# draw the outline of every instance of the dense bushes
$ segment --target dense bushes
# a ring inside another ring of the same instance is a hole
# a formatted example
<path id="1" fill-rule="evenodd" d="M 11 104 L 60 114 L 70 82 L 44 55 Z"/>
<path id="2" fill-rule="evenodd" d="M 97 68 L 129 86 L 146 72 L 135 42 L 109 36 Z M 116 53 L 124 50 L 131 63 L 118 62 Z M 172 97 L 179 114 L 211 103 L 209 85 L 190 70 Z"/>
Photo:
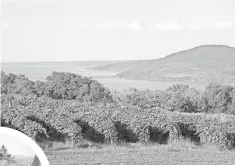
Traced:
<path id="1" fill-rule="evenodd" d="M 84 78 L 78 75 L 70 73 L 65 73 L 53 72 L 52 75 L 47 77 L 46 79 L 45 86 L 45 90 L 44 94 L 54 99 L 59 99 L 70 100 L 74 99 L 82 101 L 87 101 L 98 102 L 96 101 L 108 102 L 112 100 L 111 96 L 110 91 L 105 88 L 100 84 L 96 81 L 89 78 L 85 77 Z"/>
<path id="2" fill-rule="evenodd" d="M 171 86 L 164 91 L 158 90 L 154 91 L 146 90 L 142 91 L 132 88 L 123 95 L 119 94 L 118 98 L 122 100 L 122 104 L 130 104 L 144 109 L 149 108 L 154 108 L 159 107 L 170 111 L 189 112 L 199 112 L 201 111 L 199 105 L 200 100 L 202 95 L 203 94 L 194 88 L 191 88 L 187 85 L 179 84 Z M 117 93 L 114 94 L 117 95 Z"/>
<path id="3" fill-rule="evenodd" d="M 60 141 L 59 138 L 64 139 L 69 138 L 77 141 L 81 141 L 85 138 L 95 142 L 114 142 L 118 140 L 132 142 L 144 142 L 155 141 L 161 143 L 165 143 L 176 139 L 189 138 L 198 141 L 198 144 L 215 144 L 229 149 L 234 147 L 235 121 L 235 116 L 231 115 L 221 114 L 193 113 L 184 113 L 167 111 L 160 108 L 144 109 L 137 106 L 127 105 L 124 106 L 115 104 L 106 105 L 102 103 L 98 103 L 95 105 L 90 103 L 86 104 L 73 100 L 64 101 L 51 99 L 45 96 L 39 97 L 33 99 L 18 95 L 13 95 L 12 103 L 14 108 L 9 108 L 8 104 L 7 95 L 2 95 L 2 125 L 5 126 L 14 128 L 23 132 L 30 136 L 35 132 L 40 136 L 51 140 Z M 27 99 L 29 101 L 22 102 Z"/>
<path id="4" fill-rule="evenodd" d="M 197 90 L 195 88 L 191 88 L 187 85 L 179 84 L 175 85 L 174 85 L 166 89 L 166 95 L 165 99 L 166 103 L 165 104 L 165 108 L 170 111 L 189 112 L 200 112 L 199 105 L 200 100 L 201 96 L 201 93 Z"/>
<path id="5" fill-rule="evenodd" d="M 132 88 L 131 88 L 123 94 L 117 92 L 114 94 L 120 101 L 121 99 L 121 104 L 130 104 L 134 106 L 137 106 L 144 109 L 149 108 L 161 107 L 164 103 L 163 101 L 164 101 L 165 92 L 164 91 L 156 90 L 158 91 L 143 90 L 139 90 Z"/>
<path id="6" fill-rule="evenodd" d="M 31 81 L 23 75 L 8 74 L 8 75 L 1 71 L 1 94 L 18 94 L 29 95 L 31 94 L 39 96 L 45 95 L 53 99 L 72 100 L 77 99 L 75 100 L 83 101 L 96 102 L 100 101 L 105 102 L 112 102 L 113 100 L 110 91 L 106 88 L 96 81 L 86 77 L 82 77 L 78 75 L 70 73 L 60 72 L 52 72 L 52 75 L 48 76 L 45 82 L 39 81 L 34 81 L 36 82 Z"/>
<path id="7" fill-rule="evenodd" d="M 202 144 L 212 144 L 220 148 L 221 149 L 230 149 L 235 148 L 235 116 L 229 117 L 230 118 L 226 118 L 226 115 L 220 114 L 219 116 L 215 117 L 208 118 L 203 121 L 199 124 L 197 126 L 197 131 L 200 137 L 200 140 Z"/>
<path id="8" fill-rule="evenodd" d="M 61 72 L 54 72 L 49 76 L 47 77 L 45 82 L 39 81 L 34 82 L 22 75 L 6 74 L 1 71 L 1 94 L 13 94 L 32 95 L 36 95 L 39 97 L 45 95 L 53 99 L 64 100 L 75 100 L 83 102 L 100 102 L 107 103 L 114 102 L 124 105 L 129 105 L 137 106 L 143 109 L 155 108 L 158 107 L 169 111 L 188 112 L 224 113 L 231 114 L 235 114 L 235 91 L 234 87 L 225 85 L 220 85 L 212 83 L 207 86 L 204 92 L 201 92 L 194 88 L 189 87 L 188 85 L 178 84 L 172 86 L 166 89 L 165 91 L 161 90 L 152 91 L 148 90 L 139 90 L 132 88 L 123 94 L 118 92 L 111 94 L 109 90 L 96 81 L 89 78 L 70 73 Z"/>
<path id="9" fill-rule="evenodd" d="M 1 95 L 1 125 L 4 126 L 13 128 L 21 131 L 31 137 L 34 137 L 35 141 L 40 136 L 44 138 L 52 139 L 54 140 L 63 137 L 63 139 L 68 138 L 72 139 L 77 140 L 81 139 L 81 128 L 75 124 L 71 118 L 65 115 L 69 113 L 58 109 L 62 104 L 56 101 L 45 96 L 41 97 L 36 97 L 32 98 L 31 96 L 17 95 L 13 95 L 9 98 L 9 95 Z M 11 106 L 9 107 L 8 103 L 10 98 Z M 46 100 L 49 104 L 44 106 Z"/>
<path id="10" fill-rule="evenodd" d="M 230 86 L 224 86 L 213 83 L 211 83 L 206 89 L 203 94 L 201 101 L 201 104 L 203 112 L 210 113 L 224 113 L 235 114 L 234 106 L 235 102 L 234 95 L 235 92 L 234 87 Z"/>
<path id="11" fill-rule="evenodd" d="M 148 90 L 142 91 L 133 88 L 123 94 L 117 92 L 112 94 L 105 88 L 96 81 L 73 74 L 53 72 L 45 82 L 38 81 L 34 82 L 29 80 L 25 76 L 11 74 L 7 75 L 3 71 L 1 74 L 1 122 L 2 126 L 14 128 L 21 131 L 37 140 L 49 139 L 55 141 L 63 141 L 70 138 L 76 142 L 81 142 L 85 139 L 100 143 L 121 141 L 134 142 L 145 142 L 154 141 L 160 143 L 165 143 L 184 138 L 189 139 L 198 144 L 214 144 L 218 146 L 222 149 L 232 149 L 235 145 L 235 116 L 231 115 L 235 113 L 235 91 L 233 87 L 214 84 L 210 84 L 203 93 L 186 85 L 178 84 L 170 87 L 164 91 L 152 91 Z"/>
<path id="12" fill-rule="evenodd" d="M 234 87 L 225 85 L 219 85 L 214 83 L 210 83 L 206 88 L 204 92 L 201 92 L 194 88 L 189 87 L 188 85 L 178 84 L 172 86 L 168 88 L 164 91 L 159 90 L 155 91 L 146 90 L 142 91 L 132 88 L 128 91 L 124 95 L 119 93 L 115 93 L 115 98 L 118 98 L 122 104 L 130 104 L 145 109 L 150 108 L 154 108 L 158 107 L 166 110 L 171 111 L 195 113 L 199 112 L 212 113 L 220 113 L 235 114 L 235 91 Z"/>

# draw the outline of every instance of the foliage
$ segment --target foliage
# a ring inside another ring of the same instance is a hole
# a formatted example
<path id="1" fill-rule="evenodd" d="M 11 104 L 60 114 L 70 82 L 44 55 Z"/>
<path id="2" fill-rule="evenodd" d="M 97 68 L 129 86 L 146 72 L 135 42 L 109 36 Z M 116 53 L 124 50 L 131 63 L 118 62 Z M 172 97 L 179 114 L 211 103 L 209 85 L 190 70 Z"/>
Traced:
<path id="1" fill-rule="evenodd" d="M 60 103 L 56 101 L 45 96 L 37 98 L 31 98 L 31 96 L 13 95 L 11 99 L 12 104 L 12 108 L 9 108 L 7 99 L 8 95 L 1 95 L 1 113 L 2 111 L 1 124 L 3 126 L 10 127 L 18 130 L 26 134 L 31 137 L 35 137 L 35 140 L 40 140 L 40 136 L 44 138 L 48 138 L 51 139 L 56 138 L 61 135 L 64 135 L 72 139 L 80 139 L 81 135 L 80 133 L 80 129 L 67 115 L 62 112 L 53 110 L 54 109 L 59 106 Z M 45 106 L 45 100 L 47 104 Z M 50 102 L 51 99 L 51 104 Z"/>
<path id="2" fill-rule="evenodd" d="M 46 79 L 45 86 L 46 86 L 45 90 L 45 94 L 54 99 L 59 99 L 70 100 L 74 99 L 81 100 L 86 100 L 96 102 L 100 100 L 101 101 L 108 102 L 106 101 L 111 100 L 111 96 L 109 91 L 96 81 L 89 78 L 85 77 L 84 78 L 78 75 L 70 73 L 61 72 L 53 72 L 52 75 L 48 76 Z"/>
<path id="3" fill-rule="evenodd" d="M 203 94 L 201 102 L 201 106 L 203 111 L 207 113 L 229 113 L 234 114 L 233 106 L 232 106 L 234 102 L 234 87 L 225 85 L 226 86 L 215 84 L 216 83 L 212 83 L 210 84 L 209 84 Z"/>
<path id="4" fill-rule="evenodd" d="M 52 75 L 48 76 L 45 82 L 39 81 L 32 81 L 23 75 L 16 75 L 11 73 L 7 75 L 2 70 L 1 75 L 1 94 L 14 94 L 31 95 L 35 95 L 40 96 L 45 95 L 53 99 L 73 100 L 75 99 L 79 101 L 99 102 L 112 102 L 113 100 L 110 91 L 106 88 L 96 81 L 89 78 L 74 74 L 70 73 L 62 72 L 52 72 Z"/>
<path id="5" fill-rule="evenodd" d="M 1 74 L 1 88 L 2 92 L 1 97 L 1 125 L 19 130 L 39 142 L 44 140 L 59 141 L 72 140 L 76 143 L 81 143 L 85 138 L 95 142 L 106 143 L 111 143 L 119 141 L 138 142 L 147 143 L 152 140 L 163 144 L 169 141 L 188 138 L 200 144 L 213 144 L 217 145 L 222 149 L 230 149 L 234 148 L 235 136 L 235 117 L 233 116 L 235 109 L 235 91 L 233 87 L 214 84 L 210 84 L 203 93 L 186 85 L 180 84 L 173 85 L 164 91 L 157 91 L 130 89 L 123 94 L 116 92 L 112 94 L 105 88 L 96 81 L 75 74 L 54 72 L 49 76 L 45 82 L 38 81 L 34 82 L 29 80 L 23 76 L 11 74 L 7 75 L 3 71 Z"/>
<path id="6" fill-rule="evenodd" d="M 141 108 L 145 109 L 149 108 L 162 107 L 163 103 L 163 99 L 165 94 L 164 92 L 159 90 L 155 91 L 145 90 L 139 90 L 132 88 L 129 89 L 129 90 L 124 93 L 126 94 L 121 96 L 119 93 L 119 98 L 121 98 L 122 102 L 122 104 L 130 104 L 134 106 L 138 106 Z"/>
<path id="7" fill-rule="evenodd" d="M 9 154 L 7 149 L 6 149 L 4 145 L 3 144 L 0 150 L 0 162 L 2 160 L 6 160 L 8 164 L 15 164 L 16 162 L 15 157 L 14 157 L 10 154 Z"/>
<path id="8" fill-rule="evenodd" d="M 1 94 L 13 94 L 11 93 L 18 94 L 23 94 L 27 95 L 29 94 L 33 94 L 35 93 L 35 89 L 33 88 L 34 82 L 29 80 L 28 78 L 23 75 L 16 75 L 11 73 L 8 75 L 1 71 Z"/>
<path id="9" fill-rule="evenodd" d="M 211 119 L 207 119 L 198 125 L 198 131 L 197 131 L 200 137 L 200 140 L 202 144 L 212 144 L 218 146 L 221 150 L 226 149 L 231 149 L 235 148 L 235 118 L 234 116 L 232 121 L 221 122 L 223 121 L 217 119 L 213 120 Z"/>
<path id="10" fill-rule="evenodd" d="M 235 115 L 235 88 L 231 94 L 232 100 L 231 106 L 230 104 L 229 108 L 227 112 L 228 114 L 232 114 Z"/>
<path id="11" fill-rule="evenodd" d="M 116 98 L 120 99 L 122 104 L 130 104 L 144 109 L 157 108 L 157 107 L 171 111 L 186 112 L 200 112 L 201 110 L 199 106 L 200 101 L 202 93 L 200 92 L 194 88 L 191 88 L 187 85 L 180 84 L 176 84 L 166 89 L 166 91 L 162 91 L 158 90 L 154 91 L 146 90 L 139 90 L 132 88 L 125 92 L 125 95 L 123 95 L 116 93 L 115 92 Z"/>
<path id="12" fill-rule="evenodd" d="M 191 88 L 187 85 L 180 84 L 176 84 L 166 89 L 166 95 L 165 99 L 166 103 L 165 104 L 165 108 L 170 111 L 189 112 L 200 112 L 198 105 L 198 104 L 200 100 L 200 92 L 194 88 Z"/>

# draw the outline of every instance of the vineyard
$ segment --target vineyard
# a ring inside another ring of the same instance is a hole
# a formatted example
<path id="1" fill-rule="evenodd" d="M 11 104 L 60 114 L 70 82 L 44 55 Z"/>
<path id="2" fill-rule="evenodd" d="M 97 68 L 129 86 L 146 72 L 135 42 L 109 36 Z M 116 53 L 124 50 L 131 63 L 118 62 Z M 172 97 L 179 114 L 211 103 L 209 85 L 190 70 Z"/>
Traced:
<path id="1" fill-rule="evenodd" d="M 69 139 L 77 144 L 82 143 L 85 138 L 95 142 L 106 143 L 113 143 L 120 141 L 148 143 L 149 141 L 153 141 L 161 143 L 182 139 L 190 139 L 199 145 L 204 144 L 213 144 L 222 149 L 231 149 L 235 147 L 235 116 L 223 114 L 188 113 L 171 112 L 159 108 L 143 109 L 132 105 L 121 106 L 117 104 L 106 104 L 98 103 L 95 105 L 84 104 L 76 101 L 69 101 L 55 100 L 44 96 L 37 98 L 37 97 L 17 95 L 2 95 L 1 100 L 2 107 L 1 109 L 2 115 L 1 120 L 2 126 L 10 127 L 21 131 L 39 142 L 44 140 L 59 141 L 65 141 Z"/>
<path id="2" fill-rule="evenodd" d="M 176 141 L 188 139 L 197 145 L 211 144 L 216 146 L 222 150 L 235 148 L 235 131 L 234 98 L 226 99 L 234 94 L 233 88 L 218 86 L 211 86 L 210 89 L 217 87 L 216 93 L 219 97 L 212 99 L 216 101 L 221 100 L 223 104 L 208 101 L 208 96 L 211 96 L 211 91 L 207 91 L 200 95 L 195 89 L 191 89 L 187 86 L 175 86 L 171 87 L 164 92 L 143 92 L 139 93 L 136 89 L 125 95 L 125 99 L 117 95 L 110 97 L 110 93 L 106 90 L 97 92 L 87 91 L 86 93 L 90 95 L 89 101 L 85 102 L 85 96 L 81 101 L 78 96 L 70 98 L 58 98 L 61 91 L 53 92 L 55 98 L 47 94 L 29 93 L 14 93 L 15 89 L 9 86 L 9 81 L 4 82 L 5 93 L 1 93 L 1 125 L 19 130 L 32 138 L 40 144 L 46 141 L 60 142 L 73 141 L 74 147 L 81 147 L 88 140 L 93 142 L 109 144 L 115 144 L 119 142 L 126 142 L 147 144 L 151 142 L 156 142 L 160 144 L 165 144 Z M 230 114 L 224 111 L 226 107 Z M 95 99 L 91 103 L 91 96 Z M 52 82 L 54 87 L 59 86 Z M 14 80 L 10 82 L 15 85 Z M 199 97 L 203 102 L 198 101 Z M 52 85 L 47 85 L 52 89 Z M 50 89 L 48 94 L 52 94 Z M 224 100 L 229 101 L 227 104 Z M 64 95 L 67 97 L 71 95 Z M 102 98 L 102 100 L 97 99 Z"/>

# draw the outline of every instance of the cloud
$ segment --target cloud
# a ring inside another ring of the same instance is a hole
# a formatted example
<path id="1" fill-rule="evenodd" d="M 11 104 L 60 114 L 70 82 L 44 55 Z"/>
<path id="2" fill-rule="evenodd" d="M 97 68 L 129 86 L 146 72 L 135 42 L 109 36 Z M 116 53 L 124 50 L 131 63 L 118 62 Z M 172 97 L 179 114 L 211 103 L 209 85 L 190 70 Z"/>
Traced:
<path id="1" fill-rule="evenodd" d="M 95 22 L 88 22 L 78 23 L 74 22 L 70 24 L 70 28 L 74 29 L 106 29 L 106 30 L 110 29 L 125 30 L 129 29 L 137 31 L 142 29 L 141 24 L 137 21 L 112 21 L 103 23 Z"/>
<path id="2" fill-rule="evenodd" d="M 228 20 L 230 21 L 217 22 L 215 23 L 215 27 L 221 29 L 228 29 L 232 27 L 232 21 Z"/>
<path id="3" fill-rule="evenodd" d="M 228 20 L 229 21 L 216 21 L 212 22 L 206 21 L 208 22 L 203 21 L 205 22 L 200 22 L 188 24 L 188 25 L 184 27 L 184 29 L 194 31 L 209 30 L 219 30 L 228 29 L 232 28 L 232 21 Z"/>
<path id="4" fill-rule="evenodd" d="M 131 29 L 136 30 L 140 30 L 141 28 L 141 26 L 139 22 L 137 21 L 133 21 L 128 27 Z"/>
<path id="5" fill-rule="evenodd" d="M 155 29 L 158 31 L 172 31 L 185 30 L 194 31 L 211 30 L 219 30 L 228 29 L 232 28 L 233 23 L 231 20 L 223 21 L 219 21 L 201 20 L 195 22 L 193 21 L 180 22 L 180 24 L 178 20 L 172 20 L 165 23 L 159 23 L 155 24 Z"/>
<path id="6" fill-rule="evenodd" d="M 107 29 L 114 28 L 118 26 L 118 23 L 116 22 L 108 22 L 110 23 L 102 24 L 98 24 L 97 27 L 99 28 L 103 28 Z"/>
<path id="7" fill-rule="evenodd" d="M 163 29 L 163 31 L 166 30 L 180 30 L 181 28 L 181 27 L 178 21 L 174 20 L 175 21 L 170 21 L 164 24 L 160 23 L 157 23 L 155 26 L 156 30 L 162 31 Z"/>
<path id="8" fill-rule="evenodd" d="M 123 21 L 125 20 L 121 21 L 117 21 L 97 22 L 89 22 L 77 23 L 75 22 L 71 24 L 71 28 L 76 29 L 87 29 L 114 30 L 112 29 L 121 30 L 132 30 L 137 31 L 142 30 L 146 27 L 148 30 L 163 31 L 180 31 L 184 30 L 189 31 L 195 31 L 214 30 L 224 30 L 232 28 L 233 22 L 230 20 L 224 21 L 212 20 L 214 21 L 208 20 L 195 20 L 197 21 L 191 20 L 184 21 L 182 20 L 170 20 L 165 22 L 165 23 L 161 22 L 155 23 L 154 22 L 143 24 L 140 22 L 135 20 Z"/>
<path id="9" fill-rule="evenodd" d="M 7 28 L 9 25 L 9 23 L 4 21 L 3 23 L 2 21 L 2 27 Z"/>
<path id="10" fill-rule="evenodd" d="M 138 21 L 126 22 L 120 22 L 114 21 L 116 22 L 109 22 L 104 24 L 100 24 L 96 27 L 103 29 L 114 29 L 125 30 L 127 29 L 136 30 L 136 31 L 141 29 L 141 26 L 139 22 Z"/>

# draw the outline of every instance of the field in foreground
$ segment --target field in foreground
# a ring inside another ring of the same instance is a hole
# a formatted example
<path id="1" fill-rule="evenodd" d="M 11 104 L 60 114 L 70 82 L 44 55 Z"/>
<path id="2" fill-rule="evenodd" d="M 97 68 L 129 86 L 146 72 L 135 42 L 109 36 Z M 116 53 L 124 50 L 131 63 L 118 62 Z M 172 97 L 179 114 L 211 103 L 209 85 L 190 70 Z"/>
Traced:
<path id="1" fill-rule="evenodd" d="M 91 164 L 100 165 L 110 165 L 108 164 L 117 165 L 122 164 L 126 165 L 137 164 L 150 164 L 148 165 L 157 164 L 157 165 L 164 164 L 214 164 L 235 164 L 235 151 L 220 151 L 214 148 L 204 148 L 197 146 L 188 146 L 180 147 L 182 146 L 160 145 L 142 146 L 138 144 L 134 145 L 133 144 L 128 146 L 106 146 L 101 149 L 92 148 L 82 149 L 73 149 L 49 150 L 46 154 L 51 165 L 71 165 L 86 164 L 93 165 Z"/>

